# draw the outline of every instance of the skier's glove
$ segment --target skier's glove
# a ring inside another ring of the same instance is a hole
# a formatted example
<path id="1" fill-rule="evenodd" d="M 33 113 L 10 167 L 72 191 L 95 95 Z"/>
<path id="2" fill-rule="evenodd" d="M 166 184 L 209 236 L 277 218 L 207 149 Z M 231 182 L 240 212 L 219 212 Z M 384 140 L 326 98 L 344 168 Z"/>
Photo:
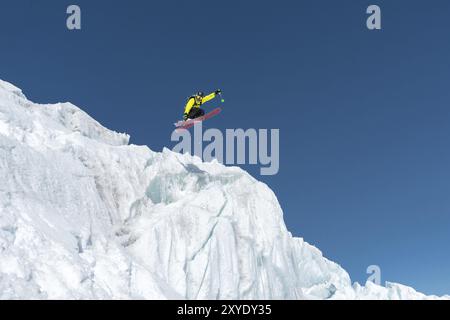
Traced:
<path id="1" fill-rule="evenodd" d="M 219 89 L 215 91 L 216 96 L 217 95 L 222 93 L 223 92 Z"/>
<path id="2" fill-rule="evenodd" d="M 183 116 L 183 120 L 186 121 L 188 118 L 188 114 L 184 114 Z"/>

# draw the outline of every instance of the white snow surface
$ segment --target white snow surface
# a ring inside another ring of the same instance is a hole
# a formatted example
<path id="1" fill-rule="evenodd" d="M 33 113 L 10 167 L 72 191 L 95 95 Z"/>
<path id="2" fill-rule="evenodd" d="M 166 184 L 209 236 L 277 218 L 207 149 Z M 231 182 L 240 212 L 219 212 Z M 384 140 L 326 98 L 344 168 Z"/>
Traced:
<path id="1" fill-rule="evenodd" d="M 17 87 L 0 80 L 0 269 L 0 299 L 432 299 L 408 287 L 390 283 L 382 287 L 369 282 L 364 286 L 352 283 L 346 271 L 337 264 L 326 259 L 317 248 L 290 234 L 285 225 L 282 211 L 275 195 L 268 187 L 237 167 L 226 167 L 216 162 L 203 163 L 199 158 L 175 153 L 165 148 L 160 154 L 144 146 L 129 145 L 129 136 L 106 129 L 83 111 L 70 103 L 36 104 L 29 101 Z"/>

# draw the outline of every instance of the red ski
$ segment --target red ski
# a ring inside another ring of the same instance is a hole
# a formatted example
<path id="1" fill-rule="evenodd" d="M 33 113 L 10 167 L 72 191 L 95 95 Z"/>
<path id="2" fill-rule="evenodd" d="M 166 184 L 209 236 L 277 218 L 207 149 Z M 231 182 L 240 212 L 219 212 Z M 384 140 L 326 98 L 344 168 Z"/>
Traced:
<path id="1" fill-rule="evenodd" d="M 211 118 L 215 116 L 221 112 L 221 108 L 217 108 L 202 116 L 194 119 L 190 119 L 186 121 L 180 121 L 177 123 L 175 123 L 176 129 L 177 130 L 187 129 L 192 127 L 197 123 L 204 121 Z"/>

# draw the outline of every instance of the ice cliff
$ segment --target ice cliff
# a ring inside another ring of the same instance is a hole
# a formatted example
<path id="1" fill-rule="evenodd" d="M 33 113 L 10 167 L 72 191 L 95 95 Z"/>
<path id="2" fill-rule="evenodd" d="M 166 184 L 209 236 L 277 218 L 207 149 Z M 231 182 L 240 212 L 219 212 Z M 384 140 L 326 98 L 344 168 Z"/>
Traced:
<path id="1" fill-rule="evenodd" d="M 323 299 L 420 299 L 429 298 L 407 287 L 395 284 L 382 287 L 369 283 L 365 286 L 351 283 L 349 275 L 337 264 L 326 259 L 318 249 L 291 235 L 284 224 L 282 211 L 275 195 L 268 187 L 237 167 L 226 167 L 216 162 L 203 163 L 196 157 L 178 154 L 166 149 L 159 154 L 144 146 L 129 145 L 129 136 L 106 129 L 83 111 L 70 103 L 40 104 L 31 103 L 17 87 L 0 80 L 0 299 L 28 298 L 45 299 Z"/>

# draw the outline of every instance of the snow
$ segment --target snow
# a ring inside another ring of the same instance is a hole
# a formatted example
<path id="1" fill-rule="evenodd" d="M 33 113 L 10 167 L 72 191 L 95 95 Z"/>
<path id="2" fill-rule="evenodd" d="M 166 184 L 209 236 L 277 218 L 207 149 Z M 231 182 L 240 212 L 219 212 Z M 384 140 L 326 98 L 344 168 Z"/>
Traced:
<path id="1" fill-rule="evenodd" d="M 275 195 L 268 187 L 237 167 L 226 167 L 217 162 L 203 163 L 199 158 L 175 153 L 167 149 L 159 153 L 142 146 L 130 145 L 128 135 L 106 129 L 79 108 L 69 103 L 37 104 L 28 101 L 19 88 L 0 80 L 0 227 L 0 299 L 311 299 L 426 299 L 439 297 L 428 297 L 406 286 L 392 284 L 382 287 L 369 282 L 364 286 L 352 284 L 349 275 L 337 264 L 325 258 L 320 251 L 300 238 L 294 238 L 286 229 L 281 208 Z"/>

